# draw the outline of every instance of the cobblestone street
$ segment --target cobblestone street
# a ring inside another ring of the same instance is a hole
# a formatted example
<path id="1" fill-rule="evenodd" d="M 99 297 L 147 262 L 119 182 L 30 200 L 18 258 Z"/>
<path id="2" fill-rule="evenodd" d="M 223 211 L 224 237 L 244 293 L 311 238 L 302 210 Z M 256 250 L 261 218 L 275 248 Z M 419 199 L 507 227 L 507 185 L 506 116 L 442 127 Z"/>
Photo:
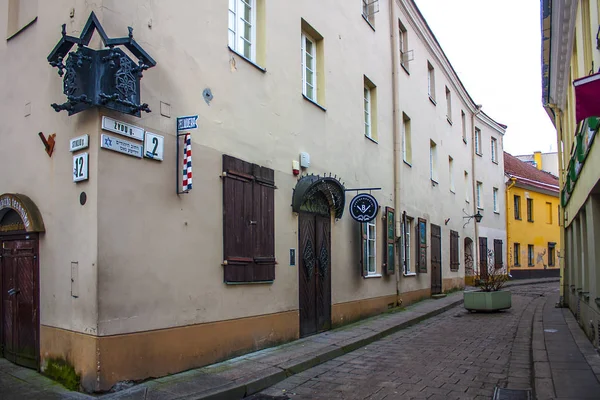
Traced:
<path id="1" fill-rule="evenodd" d="M 534 309 L 556 298 L 559 286 L 554 283 L 544 285 L 512 287 L 512 309 L 498 313 L 468 313 L 463 307 L 458 307 L 348 354 L 293 376 L 262 392 L 266 395 L 288 397 L 294 399 L 330 399 L 334 398 L 353 399 L 492 399 L 495 386 L 530 388 L 531 344 L 529 340 Z"/>

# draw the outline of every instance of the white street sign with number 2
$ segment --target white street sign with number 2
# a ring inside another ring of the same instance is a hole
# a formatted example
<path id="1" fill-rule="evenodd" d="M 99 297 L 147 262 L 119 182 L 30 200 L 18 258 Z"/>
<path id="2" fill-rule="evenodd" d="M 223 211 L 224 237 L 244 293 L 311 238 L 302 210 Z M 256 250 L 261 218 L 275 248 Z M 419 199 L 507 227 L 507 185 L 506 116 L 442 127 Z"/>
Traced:
<path id="1" fill-rule="evenodd" d="M 73 156 L 73 182 L 78 182 L 88 180 L 88 153 L 82 153 Z"/>
<path id="2" fill-rule="evenodd" d="M 156 160 L 163 161 L 164 143 L 164 138 L 163 136 L 148 132 L 145 133 L 144 150 L 144 157 Z"/>

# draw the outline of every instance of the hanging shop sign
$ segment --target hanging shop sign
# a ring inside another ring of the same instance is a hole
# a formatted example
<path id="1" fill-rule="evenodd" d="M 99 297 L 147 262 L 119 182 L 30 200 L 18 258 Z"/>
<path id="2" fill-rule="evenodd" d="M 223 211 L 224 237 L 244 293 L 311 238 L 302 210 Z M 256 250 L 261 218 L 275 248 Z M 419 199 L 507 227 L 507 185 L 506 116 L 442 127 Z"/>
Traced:
<path id="1" fill-rule="evenodd" d="M 133 30 L 130 26 L 128 36 L 119 38 L 109 38 L 94 13 L 92 11 L 79 37 L 69 36 L 66 31 L 66 24 L 62 25 L 62 37 L 47 58 L 50 65 L 58 69 L 58 74 L 63 80 L 63 92 L 68 100 L 62 104 L 50 104 L 57 113 L 65 109 L 70 115 L 98 106 L 140 117 L 141 111 L 150 112 L 148 104 L 141 102 L 140 85 L 143 72 L 157 64 L 133 38 Z M 98 50 L 87 47 L 96 31 L 103 44 L 104 49 Z M 124 52 L 119 46 L 125 47 L 129 53 Z M 136 60 L 131 59 L 128 53 L 134 56 Z M 76 51 L 70 50 L 76 45 Z"/>
<path id="2" fill-rule="evenodd" d="M 179 131 L 197 129 L 198 127 L 197 123 L 198 115 L 195 115 L 191 116 L 177 117 L 177 131 Z"/>
<path id="3" fill-rule="evenodd" d="M 73 182 L 78 182 L 83 181 L 88 179 L 88 152 L 79 154 L 73 156 Z"/>
<path id="4" fill-rule="evenodd" d="M 70 139 L 70 152 L 74 152 L 80 150 L 85 149 L 89 147 L 89 135 L 85 134 L 87 135 L 80 136 L 72 139 Z"/>
<path id="5" fill-rule="evenodd" d="M 369 194 L 363 193 L 355 196 L 352 200 L 349 208 L 350 214 L 354 220 L 363 223 L 369 222 L 375 219 L 378 213 L 378 209 L 379 209 L 377 200 L 373 196 Z"/>
<path id="6" fill-rule="evenodd" d="M 111 136 L 107 134 L 101 134 L 101 147 L 110 150 L 138 158 L 142 158 L 143 146 L 140 144 L 121 139 L 117 137 Z"/>
<path id="7" fill-rule="evenodd" d="M 143 141 L 144 139 L 144 129 L 136 126 L 104 116 L 103 115 L 102 122 L 102 129 L 108 131 L 116 133 L 136 140 Z"/>
<path id="8" fill-rule="evenodd" d="M 148 132 L 145 133 L 144 148 L 144 157 L 152 159 L 161 161 L 163 160 L 164 144 L 164 136 L 163 136 Z"/>

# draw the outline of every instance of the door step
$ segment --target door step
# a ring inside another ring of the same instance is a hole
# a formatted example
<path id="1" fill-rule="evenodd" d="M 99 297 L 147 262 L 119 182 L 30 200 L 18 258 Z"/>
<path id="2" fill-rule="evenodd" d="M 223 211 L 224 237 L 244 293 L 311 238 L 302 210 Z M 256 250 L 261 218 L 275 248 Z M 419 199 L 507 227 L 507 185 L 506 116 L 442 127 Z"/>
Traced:
<path id="1" fill-rule="evenodd" d="M 447 294 L 441 293 L 443 294 L 435 294 L 431 296 L 434 299 L 441 299 L 447 297 Z"/>

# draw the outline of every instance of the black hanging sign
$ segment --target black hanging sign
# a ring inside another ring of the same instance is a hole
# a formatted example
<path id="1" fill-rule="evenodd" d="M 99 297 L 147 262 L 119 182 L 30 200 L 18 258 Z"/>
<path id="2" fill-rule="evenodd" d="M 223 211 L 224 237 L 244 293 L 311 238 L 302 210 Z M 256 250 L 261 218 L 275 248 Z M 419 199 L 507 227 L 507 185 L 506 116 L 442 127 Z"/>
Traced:
<path id="1" fill-rule="evenodd" d="M 355 196 L 352 200 L 350 204 L 350 213 L 353 219 L 359 222 L 364 223 L 369 222 L 375 219 L 378 213 L 378 209 L 379 209 L 377 200 L 373 196 L 369 194 L 363 193 Z"/>

